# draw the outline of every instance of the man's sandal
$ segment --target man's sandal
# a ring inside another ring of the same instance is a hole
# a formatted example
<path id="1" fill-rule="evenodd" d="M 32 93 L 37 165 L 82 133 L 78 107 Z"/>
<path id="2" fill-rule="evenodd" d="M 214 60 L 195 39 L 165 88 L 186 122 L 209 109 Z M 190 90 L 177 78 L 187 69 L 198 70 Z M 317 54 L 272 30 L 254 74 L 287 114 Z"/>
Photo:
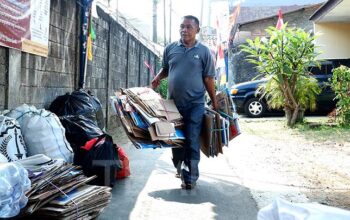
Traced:
<path id="1" fill-rule="evenodd" d="M 194 188 L 196 185 L 195 181 L 194 183 L 183 183 L 181 184 L 181 188 L 184 189 L 189 190 L 194 189 Z"/>

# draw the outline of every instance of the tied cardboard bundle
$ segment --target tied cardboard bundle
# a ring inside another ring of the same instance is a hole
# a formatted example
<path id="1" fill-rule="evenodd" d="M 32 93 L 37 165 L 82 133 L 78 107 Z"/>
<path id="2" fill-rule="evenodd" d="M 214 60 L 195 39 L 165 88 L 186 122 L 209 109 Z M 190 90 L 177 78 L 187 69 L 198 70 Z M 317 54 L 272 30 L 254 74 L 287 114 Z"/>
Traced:
<path id="1" fill-rule="evenodd" d="M 62 192 L 65 193 L 69 192 L 84 185 L 88 182 L 94 179 L 97 176 L 88 177 L 84 176 L 82 171 L 76 166 L 69 164 L 55 163 L 50 169 L 32 173 L 29 177 L 32 183 L 30 190 L 25 193 L 29 200 L 27 205 L 25 208 L 25 212 L 28 216 L 32 214 L 49 202 L 62 194 Z"/>
<path id="2" fill-rule="evenodd" d="M 133 87 L 135 88 L 123 89 L 110 99 L 113 108 L 117 114 L 129 138 L 138 149 L 147 148 L 172 147 L 182 147 L 185 139 L 184 134 L 182 129 L 183 125 L 182 117 L 175 105 L 174 100 L 166 100 L 161 98 L 160 95 L 151 89 L 146 87 Z"/>
<path id="3" fill-rule="evenodd" d="M 54 219 L 64 220 L 85 219 L 92 219 L 96 218 L 109 203 L 111 199 L 111 188 L 104 186 L 84 185 L 56 198 L 38 210 L 36 214 L 39 218 Z"/>
<path id="4" fill-rule="evenodd" d="M 230 141 L 234 138 L 241 133 L 238 122 L 238 116 L 228 90 L 224 90 L 216 95 L 216 98 L 219 106 L 217 107 L 219 108 L 217 112 L 208 108 L 206 108 L 204 115 L 202 126 L 201 139 L 201 151 L 208 157 L 212 157 L 216 156 L 220 153 L 223 153 L 223 146 L 228 146 Z"/>
<path id="5" fill-rule="evenodd" d="M 18 163 L 28 171 L 31 184 L 30 188 L 25 192 L 28 199 L 28 203 L 21 215 L 27 219 L 63 219 L 67 220 L 80 219 L 95 219 L 109 203 L 111 198 L 111 187 L 87 185 L 87 183 L 96 178 L 96 176 L 86 177 L 83 173 L 80 167 L 67 163 L 62 159 L 53 159 L 42 154 L 38 154 L 18 161 Z"/>

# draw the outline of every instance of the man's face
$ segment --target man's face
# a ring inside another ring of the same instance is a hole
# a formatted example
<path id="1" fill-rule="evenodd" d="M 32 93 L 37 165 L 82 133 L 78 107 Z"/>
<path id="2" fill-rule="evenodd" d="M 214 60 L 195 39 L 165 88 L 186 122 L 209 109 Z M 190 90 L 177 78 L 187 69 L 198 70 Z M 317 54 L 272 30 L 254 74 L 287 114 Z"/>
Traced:
<path id="1" fill-rule="evenodd" d="M 187 19 L 185 18 L 182 22 L 180 26 L 180 33 L 182 41 L 186 42 L 190 41 L 195 40 L 196 35 L 199 31 L 199 27 L 198 26 L 193 19 Z"/>

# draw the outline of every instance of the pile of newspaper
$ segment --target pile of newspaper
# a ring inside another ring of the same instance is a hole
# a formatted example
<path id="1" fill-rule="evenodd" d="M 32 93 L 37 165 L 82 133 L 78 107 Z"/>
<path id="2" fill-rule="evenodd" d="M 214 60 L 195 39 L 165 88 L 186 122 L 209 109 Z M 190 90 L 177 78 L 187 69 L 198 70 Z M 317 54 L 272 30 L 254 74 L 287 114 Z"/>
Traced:
<path id="1" fill-rule="evenodd" d="M 39 154 L 34 156 L 18 161 L 22 166 L 28 170 L 31 183 L 31 188 L 25 193 L 28 198 L 28 203 L 25 209 L 24 215 L 33 216 L 36 218 L 49 217 L 55 219 L 72 219 L 85 218 L 89 219 L 98 215 L 109 202 L 111 198 L 111 187 L 85 185 L 97 176 L 87 177 L 85 176 L 80 168 L 72 164 L 68 164 L 61 160 L 54 160 L 42 154 Z"/>
<path id="2" fill-rule="evenodd" d="M 219 106 L 219 110 L 215 111 L 209 108 L 206 108 L 202 125 L 203 125 L 201 136 L 201 151 L 208 157 L 212 157 L 216 156 L 220 153 L 223 153 L 222 146 L 229 146 L 229 141 L 231 140 L 241 133 L 238 122 L 238 116 L 236 112 L 235 107 L 228 90 L 225 90 L 218 93 L 216 97 Z"/>
<path id="3" fill-rule="evenodd" d="M 170 147 L 182 147 L 185 139 L 184 134 L 182 129 L 183 125 L 182 117 L 179 112 L 174 103 L 173 100 L 166 100 L 161 98 L 159 94 L 149 88 L 143 87 L 133 87 L 135 88 L 121 89 L 121 92 L 117 92 L 115 96 L 111 98 L 112 106 L 120 119 L 123 126 L 129 138 L 138 149 L 147 148 Z"/>

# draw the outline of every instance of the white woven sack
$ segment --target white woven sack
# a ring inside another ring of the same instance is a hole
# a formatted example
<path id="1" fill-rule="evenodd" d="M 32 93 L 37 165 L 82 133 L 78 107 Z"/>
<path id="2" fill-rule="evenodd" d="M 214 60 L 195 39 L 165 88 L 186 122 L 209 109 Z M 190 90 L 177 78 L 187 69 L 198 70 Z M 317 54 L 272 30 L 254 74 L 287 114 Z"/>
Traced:
<path id="1" fill-rule="evenodd" d="M 257 220 L 350 220 L 350 211 L 342 209 L 336 207 L 328 206 L 316 203 L 294 203 L 278 198 L 277 198 L 270 204 L 260 209 L 257 216 Z"/>
<path id="2" fill-rule="evenodd" d="M 62 159 L 67 162 L 73 162 L 73 151 L 70 145 L 65 136 L 65 130 L 58 118 L 55 114 L 43 109 L 38 110 L 33 106 L 29 106 L 24 104 L 6 114 L 9 116 L 16 118 L 20 125 L 24 139 L 28 149 L 27 156 L 30 156 L 38 154 L 43 154 L 53 159 Z"/>
<path id="3" fill-rule="evenodd" d="M 23 138 L 20 127 L 18 123 L 15 119 L 0 115 L 0 162 L 8 162 L 20 160 L 26 158 L 26 146 L 24 141 Z"/>

